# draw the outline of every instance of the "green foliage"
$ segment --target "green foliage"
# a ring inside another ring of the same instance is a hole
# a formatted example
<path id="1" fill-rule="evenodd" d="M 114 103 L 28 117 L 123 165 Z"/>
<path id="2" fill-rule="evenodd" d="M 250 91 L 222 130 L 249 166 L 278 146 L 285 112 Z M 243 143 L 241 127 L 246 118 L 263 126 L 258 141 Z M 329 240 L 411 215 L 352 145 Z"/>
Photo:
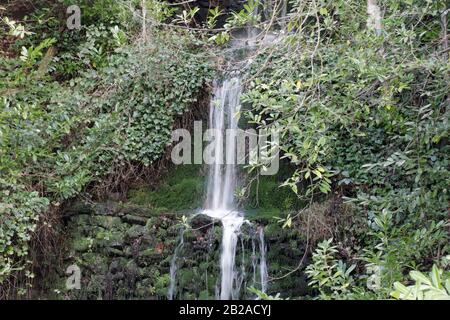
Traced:
<path id="1" fill-rule="evenodd" d="M 25 26 L 13 20 L 11 20 L 7 17 L 3 17 L 2 22 L 8 26 L 9 30 L 9 35 L 23 39 L 26 35 L 30 35 L 33 33 L 32 32 L 25 30 Z"/>
<path id="2" fill-rule="evenodd" d="M 356 1 L 332 1 L 324 0 L 316 3 L 300 1 L 295 2 L 288 24 L 286 37 L 276 45 L 260 52 L 247 79 L 247 87 L 242 101 L 250 106 L 246 116 L 249 122 L 262 129 L 274 129 L 280 133 L 280 147 L 284 157 L 298 169 L 285 183 L 300 197 L 309 199 L 338 190 L 345 195 L 345 201 L 355 203 L 355 214 L 366 217 L 371 232 L 363 239 L 361 248 L 356 248 L 351 257 L 367 262 L 366 268 L 377 267 L 380 272 L 380 286 L 367 290 L 365 280 L 369 275 L 362 273 L 354 280 L 354 290 L 381 298 L 387 298 L 394 282 L 404 280 L 404 276 L 412 268 L 430 266 L 430 262 L 449 252 L 448 217 L 448 182 L 450 178 L 448 134 L 449 130 L 449 59 L 442 53 L 440 16 L 445 7 L 445 1 L 420 1 L 408 2 L 388 1 L 383 4 L 383 29 L 380 37 L 367 28 L 366 2 Z"/>
<path id="3" fill-rule="evenodd" d="M 16 272 L 24 270 L 26 266 L 26 260 L 28 252 L 28 241 L 30 240 L 31 234 L 35 229 L 40 215 L 47 207 L 49 203 L 47 199 L 39 196 L 37 192 L 28 192 L 19 186 L 10 185 L 6 183 L 0 178 L 0 274 L 0 284 L 7 280 L 10 274 Z"/>
<path id="4" fill-rule="evenodd" d="M 402 300 L 450 300 L 450 279 L 448 273 L 444 276 L 444 271 L 435 265 L 434 264 L 431 272 L 430 272 L 428 277 L 419 271 L 412 271 L 409 273 L 411 278 L 416 283 L 413 285 L 405 286 L 399 282 L 395 282 L 394 286 L 396 290 L 390 293 L 394 298 Z"/>
<path id="5" fill-rule="evenodd" d="M 7 18 L 3 19 L 10 29 L 10 34 L 19 38 L 11 45 L 10 50 L 19 54 L 25 50 L 29 51 L 52 38 L 52 45 L 57 51 L 57 55 L 51 59 L 48 71 L 55 78 L 59 80 L 67 80 L 80 75 L 84 70 L 92 68 L 101 68 L 106 64 L 107 56 L 113 53 L 115 49 L 126 43 L 130 43 L 130 39 L 138 24 L 132 16 L 132 5 L 126 1 L 99 0 L 91 1 L 84 0 L 76 2 L 81 11 L 81 29 L 70 30 L 66 29 L 66 9 L 74 2 L 66 0 L 62 1 L 39 1 L 33 6 L 34 10 L 25 16 L 20 24 L 12 24 L 13 21 Z"/>
<path id="6" fill-rule="evenodd" d="M 310 279 L 309 285 L 319 290 L 322 299 L 341 298 L 350 293 L 353 282 L 353 277 L 349 274 L 355 269 L 356 265 L 354 264 L 349 267 L 342 261 L 335 258 L 337 251 L 336 246 L 332 246 L 332 238 L 319 243 L 315 251 L 312 256 L 312 263 L 307 267 L 305 272 Z"/>
<path id="7" fill-rule="evenodd" d="M 253 287 L 249 287 L 248 290 L 249 292 L 254 294 L 261 300 L 284 300 L 279 297 L 280 295 L 279 293 L 274 296 L 269 295 Z"/>
<path id="8" fill-rule="evenodd" d="M 0 108 L 0 162 L 1 192 L 9 192 L 10 198 L 0 198 L 2 226 L 0 241 L 3 247 L 0 253 L 0 268 L 3 282 L 12 272 L 22 269 L 28 243 L 38 220 L 46 211 L 50 204 L 58 205 L 62 201 L 74 197 L 91 185 L 124 170 L 133 170 L 151 165 L 153 161 L 159 158 L 171 142 L 171 134 L 175 121 L 195 103 L 200 90 L 211 74 L 209 62 L 197 57 L 197 48 L 192 46 L 190 37 L 163 31 L 152 36 L 152 41 L 144 45 L 130 45 L 124 48 L 120 29 L 113 27 L 107 29 L 101 26 L 89 28 L 88 47 L 82 54 L 89 60 L 88 65 L 95 65 L 98 70 L 90 69 L 81 73 L 80 77 L 72 80 L 66 85 L 55 82 L 49 77 L 37 77 L 37 67 L 42 57 L 42 50 L 52 44 L 54 40 L 44 40 L 39 46 L 29 46 L 22 60 L 2 57 L 0 72 L 2 76 Z M 175 191 L 191 197 L 189 201 L 199 193 L 184 192 L 192 189 L 197 192 L 201 189 L 197 180 L 185 180 Z M 109 48 L 103 50 L 102 42 L 115 46 L 113 55 Z"/>

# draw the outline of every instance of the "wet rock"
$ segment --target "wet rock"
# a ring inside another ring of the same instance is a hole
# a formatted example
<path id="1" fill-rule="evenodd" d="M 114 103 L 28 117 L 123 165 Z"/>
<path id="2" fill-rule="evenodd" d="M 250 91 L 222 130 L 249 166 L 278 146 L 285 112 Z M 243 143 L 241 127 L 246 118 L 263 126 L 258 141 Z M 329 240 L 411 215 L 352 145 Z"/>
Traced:
<path id="1" fill-rule="evenodd" d="M 153 210 L 149 208 L 141 206 L 129 204 L 123 204 L 118 210 L 119 215 L 122 216 L 131 215 L 149 218 L 154 216 L 158 216 L 158 214 L 155 214 Z"/>
<path id="2" fill-rule="evenodd" d="M 135 206 L 111 205 L 107 208 L 105 204 L 94 211 L 85 209 L 79 214 L 74 214 L 67 220 L 69 233 L 71 237 L 72 260 L 80 266 L 83 276 L 83 292 L 70 292 L 70 298 L 94 299 L 142 299 L 165 298 L 170 280 L 170 266 L 175 249 L 180 242 L 180 235 L 183 227 L 180 222 L 180 214 L 156 214 L 147 208 L 139 209 Z M 220 257 L 222 233 L 221 223 L 203 215 L 190 216 L 186 213 L 189 218 L 191 228 L 184 232 L 184 246 L 179 253 L 177 263 L 178 269 L 176 298 L 207 299 L 214 299 L 216 287 L 220 281 Z M 304 239 L 296 228 L 283 229 L 278 223 L 272 222 L 264 227 L 267 249 L 267 263 L 270 276 L 280 277 L 288 270 L 294 269 L 304 252 Z M 243 298 L 254 298 L 245 289 L 253 283 L 252 261 L 256 261 L 256 278 L 260 277 L 258 269 L 260 255 L 257 228 L 257 222 L 250 225 L 244 224 L 241 229 L 236 256 L 237 269 L 244 265 L 246 274 L 241 293 Z M 306 281 L 301 269 L 286 279 L 270 282 L 268 294 L 275 294 L 279 292 L 284 296 L 299 296 L 307 290 Z M 252 244 L 257 248 L 253 257 Z M 100 215 L 100 211 L 108 213 Z"/>
<path id="3" fill-rule="evenodd" d="M 206 229 L 202 232 L 206 232 L 208 228 L 209 228 L 213 225 L 214 221 L 212 218 L 207 216 L 203 214 L 197 214 L 199 215 L 195 215 L 190 222 L 190 226 L 191 225 L 193 229 L 199 229 L 197 230 Z"/>

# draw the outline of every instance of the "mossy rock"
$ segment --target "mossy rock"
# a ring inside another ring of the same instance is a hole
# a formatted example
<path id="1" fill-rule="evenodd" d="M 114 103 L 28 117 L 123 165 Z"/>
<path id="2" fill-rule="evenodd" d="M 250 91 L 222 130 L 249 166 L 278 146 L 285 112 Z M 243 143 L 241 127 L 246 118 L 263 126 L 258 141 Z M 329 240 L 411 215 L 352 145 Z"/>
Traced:
<path id="1" fill-rule="evenodd" d="M 129 196 L 131 203 L 151 207 L 160 212 L 169 211 L 177 211 L 193 209 L 201 207 L 204 190 L 204 179 L 200 174 L 201 167 L 196 165 L 177 166 L 170 171 L 163 184 L 153 190 L 147 187 L 131 190 Z"/>
<path id="2" fill-rule="evenodd" d="M 113 247 L 107 247 L 105 250 L 108 256 L 115 257 L 131 257 L 131 255 L 125 251 L 123 250 L 118 249 Z"/>
<path id="3" fill-rule="evenodd" d="M 93 272 L 99 274 L 106 274 L 109 268 L 109 260 L 107 256 L 92 252 L 81 254 L 82 264 L 84 266 Z M 83 269 L 82 272 L 83 274 Z"/>
<path id="4" fill-rule="evenodd" d="M 90 224 L 96 225 L 102 227 L 106 229 L 116 229 L 114 228 L 121 229 L 122 226 L 123 227 L 122 221 L 119 217 L 107 216 L 99 216 L 98 215 L 90 217 Z"/>
<path id="5" fill-rule="evenodd" d="M 119 231 L 101 230 L 99 230 L 95 236 L 96 242 L 95 240 L 95 245 L 99 247 L 109 247 L 122 248 L 124 245 L 124 233 Z"/>
<path id="6" fill-rule="evenodd" d="M 138 274 L 140 278 L 151 278 L 153 279 L 158 272 L 158 265 L 152 265 L 150 266 L 142 267 L 138 268 Z"/>
<path id="7" fill-rule="evenodd" d="M 145 250 L 140 252 L 139 253 L 138 262 L 142 265 L 147 265 L 151 264 L 158 263 L 162 260 L 163 256 L 161 253 L 156 250 L 152 248 L 149 248 Z"/>
<path id="8" fill-rule="evenodd" d="M 178 270 L 179 284 L 180 288 L 186 288 L 192 286 L 193 280 L 194 280 L 196 275 L 193 269 L 190 269 L 184 268 L 179 270 Z"/>
<path id="9" fill-rule="evenodd" d="M 86 252 L 92 248 L 94 244 L 94 239 L 87 237 L 79 236 L 79 235 L 73 239 L 72 244 L 72 249 L 76 251 L 77 252 Z"/>
<path id="10" fill-rule="evenodd" d="M 103 296 L 105 288 L 105 276 L 102 274 L 93 274 L 88 278 L 86 278 L 87 282 L 85 286 L 82 285 L 85 289 L 87 293 L 87 299 L 101 299 Z"/>
<path id="11" fill-rule="evenodd" d="M 140 225 L 145 226 L 148 220 L 148 218 L 136 215 L 128 214 L 122 217 L 122 219 L 123 221 L 132 225 Z"/>
<path id="12" fill-rule="evenodd" d="M 137 283 L 133 293 L 133 296 L 137 298 L 138 299 L 147 299 L 152 297 L 155 293 L 155 289 L 153 286 L 152 280 L 148 278 L 142 280 Z"/>
<path id="13" fill-rule="evenodd" d="M 245 215 L 248 220 L 254 222 L 259 223 L 265 225 L 272 223 L 285 214 L 278 208 L 268 207 L 270 208 L 251 209 L 247 211 Z"/>
<path id="14" fill-rule="evenodd" d="M 265 227 L 264 232 L 266 239 L 271 240 L 278 240 L 284 237 L 286 232 L 279 223 L 271 223 Z"/>
<path id="15" fill-rule="evenodd" d="M 137 225 L 132 225 L 126 232 L 126 238 L 132 240 L 143 236 L 147 234 L 148 232 L 147 228 L 145 226 Z"/>

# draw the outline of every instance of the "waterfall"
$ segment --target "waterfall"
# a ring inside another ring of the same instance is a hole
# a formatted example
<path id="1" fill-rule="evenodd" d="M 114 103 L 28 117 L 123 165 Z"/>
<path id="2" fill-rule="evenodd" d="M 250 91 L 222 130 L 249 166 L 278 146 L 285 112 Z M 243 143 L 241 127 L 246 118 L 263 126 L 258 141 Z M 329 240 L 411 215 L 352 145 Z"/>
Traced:
<path id="1" fill-rule="evenodd" d="M 205 214 L 221 221 L 223 228 L 220 265 L 221 269 L 221 276 L 220 299 L 224 300 L 231 299 L 236 299 L 240 288 L 240 283 L 236 269 L 235 262 L 236 249 L 239 231 L 244 221 L 243 214 L 235 209 L 234 191 L 237 185 L 235 157 L 236 157 L 236 140 L 233 134 L 225 135 L 226 129 L 237 130 L 237 114 L 240 108 L 240 100 L 241 86 L 239 77 L 233 77 L 225 80 L 220 84 L 216 84 L 213 93 L 214 97 L 210 106 L 209 128 L 215 130 L 215 136 L 213 142 L 214 162 L 210 167 L 206 205 Z M 223 147 L 226 139 L 226 148 Z"/>
<path id="2" fill-rule="evenodd" d="M 203 213 L 221 221 L 223 229 L 220 264 L 221 274 L 220 299 L 225 300 L 239 298 L 240 287 L 245 276 L 244 261 L 239 274 L 236 269 L 235 257 L 239 232 L 244 220 L 243 214 L 237 210 L 235 200 L 234 193 L 237 186 L 236 167 L 236 138 L 234 134 L 238 128 L 238 120 L 237 115 L 240 110 L 240 96 L 242 89 L 241 78 L 235 75 L 227 78 L 223 81 L 214 85 L 213 97 L 210 107 L 209 128 L 215 130 L 215 137 L 213 141 L 214 163 L 210 166 L 206 204 L 206 208 Z M 260 277 L 262 292 L 267 290 L 267 280 L 266 247 L 264 241 L 264 232 L 262 226 L 259 230 L 260 256 Z M 243 42 L 246 46 L 253 46 L 259 33 L 254 27 L 248 27 L 245 38 Z M 256 19 L 259 13 L 259 9 L 257 5 L 252 14 Z M 255 261 L 252 261 L 253 273 L 255 275 Z M 254 241 L 252 260 L 255 254 Z"/>
<path id="3" fill-rule="evenodd" d="M 221 279 L 216 282 L 215 299 L 227 300 L 240 298 L 241 285 L 246 282 L 245 259 L 243 255 L 239 271 L 236 266 L 236 251 L 241 228 L 245 221 L 243 213 L 238 210 L 234 195 L 238 184 L 236 163 L 237 159 L 236 132 L 238 128 L 238 117 L 240 110 L 240 97 L 242 89 L 242 78 L 238 71 L 229 71 L 223 80 L 214 82 L 213 97 L 210 104 L 208 130 L 211 134 L 208 148 L 212 160 L 209 164 L 209 170 L 205 208 L 201 213 L 215 219 L 220 220 L 222 227 L 220 266 Z M 261 291 L 266 293 L 268 276 L 266 258 L 266 252 L 267 248 L 264 241 L 264 228 L 260 226 L 254 236 L 258 237 L 260 256 L 257 262 L 255 238 L 252 238 L 252 252 L 251 259 L 252 267 L 253 285 L 256 284 L 256 270 L 259 266 Z M 273 43 L 276 36 L 268 34 L 261 40 L 257 28 L 249 27 L 231 42 L 232 49 L 250 49 L 256 44 Z M 171 281 L 168 295 L 169 299 L 173 298 L 175 284 L 176 266 L 176 257 L 183 244 L 183 238 L 175 252 L 170 269 Z M 252 60 L 244 61 L 234 61 L 234 69 L 241 69 L 241 66 L 235 66 L 241 62 L 248 64 Z M 260 12 L 257 5 L 252 14 L 256 20 Z M 272 0 L 267 0 L 268 7 L 272 8 Z M 242 253 L 244 256 L 244 246 L 241 238 Z M 282 14 L 287 10 L 283 9 Z"/>
<path id="4" fill-rule="evenodd" d="M 180 236 L 180 241 L 178 245 L 175 250 L 174 254 L 171 261 L 170 270 L 170 283 L 167 295 L 168 300 L 173 300 L 174 295 L 175 291 L 176 276 L 177 268 L 177 259 L 180 252 L 183 247 L 184 243 L 184 229 L 182 229 Z"/>
<path id="5" fill-rule="evenodd" d="M 213 99 L 210 105 L 210 111 L 209 128 L 214 130 L 213 152 L 214 162 L 211 166 L 209 176 L 207 202 L 206 206 L 208 210 L 230 211 L 234 205 L 234 192 L 237 185 L 235 160 L 236 154 L 236 140 L 233 134 L 237 129 L 237 114 L 240 110 L 240 102 L 241 86 L 239 77 L 232 77 L 234 78 L 224 80 L 220 85 L 215 84 L 215 88 L 213 94 Z M 226 142 L 226 149 L 224 149 L 224 142 Z M 222 212 L 219 216 L 226 213 Z M 223 140 L 226 135 L 226 141 Z M 232 134 L 226 134 L 227 132 Z"/>

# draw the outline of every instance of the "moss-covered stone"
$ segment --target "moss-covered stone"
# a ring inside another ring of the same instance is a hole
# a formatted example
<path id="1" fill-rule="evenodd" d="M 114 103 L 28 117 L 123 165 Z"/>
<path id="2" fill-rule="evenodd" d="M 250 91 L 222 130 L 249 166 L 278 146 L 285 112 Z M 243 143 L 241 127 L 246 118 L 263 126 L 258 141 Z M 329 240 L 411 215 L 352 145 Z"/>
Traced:
<path id="1" fill-rule="evenodd" d="M 92 205 L 88 210 L 85 206 L 78 216 L 72 209 L 68 221 L 68 232 L 71 236 L 72 255 L 68 259 L 69 263 L 76 263 L 81 267 L 83 274 L 82 292 L 68 292 L 70 298 L 97 299 L 165 299 L 170 281 L 170 269 L 175 249 L 180 244 L 180 235 L 184 225 L 181 220 L 181 216 L 186 216 L 191 227 L 183 233 L 184 244 L 179 251 L 176 261 L 177 269 L 175 299 L 214 299 L 220 280 L 220 257 L 222 233 L 221 222 L 183 208 L 191 209 L 202 206 L 204 178 L 200 167 L 193 166 L 188 168 L 176 167 L 173 172 L 169 173 L 160 187 L 135 189 L 130 195 L 131 202 L 119 203 L 109 201 L 104 204 Z M 303 274 L 300 270 L 291 275 L 288 281 L 280 276 L 296 267 L 304 252 L 304 238 L 296 227 L 283 229 L 274 217 L 285 217 L 287 210 L 302 205 L 292 201 L 292 195 L 278 193 L 278 179 L 271 177 L 260 180 L 259 207 L 253 209 L 250 205 L 255 198 L 254 192 L 247 206 L 246 217 L 253 222 L 242 226 L 236 253 L 237 270 L 246 269 L 240 295 L 244 298 L 255 298 L 246 289 L 250 286 L 258 286 L 253 277 L 259 278 L 259 237 L 256 226 L 264 226 L 267 249 L 267 262 L 270 276 L 282 278 L 270 283 L 268 294 L 280 293 L 295 296 L 302 295 L 306 288 Z"/>
<path id="2" fill-rule="evenodd" d="M 122 219 L 123 221 L 128 223 L 131 224 L 146 225 L 148 218 L 136 215 L 128 214 L 122 217 Z"/>
<path id="3" fill-rule="evenodd" d="M 143 236 L 147 234 L 148 231 L 146 227 L 145 226 L 137 225 L 132 225 L 126 232 L 126 236 L 128 240 L 132 240 Z"/>
<path id="4" fill-rule="evenodd" d="M 89 237 L 80 236 L 78 235 L 73 239 L 72 246 L 73 250 L 77 251 L 78 252 L 85 252 L 92 248 L 94 241 L 95 240 Z"/>
<path id="5" fill-rule="evenodd" d="M 193 165 L 181 165 L 175 167 L 164 180 L 164 183 L 156 188 L 152 189 L 148 187 L 144 187 L 130 191 L 130 202 L 136 204 L 153 208 L 159 212 L 170 211 L 170 210 L 177 211 L 201 208 L 204 191 L 204 179 L 201 173 L 201 166 Z"/>

